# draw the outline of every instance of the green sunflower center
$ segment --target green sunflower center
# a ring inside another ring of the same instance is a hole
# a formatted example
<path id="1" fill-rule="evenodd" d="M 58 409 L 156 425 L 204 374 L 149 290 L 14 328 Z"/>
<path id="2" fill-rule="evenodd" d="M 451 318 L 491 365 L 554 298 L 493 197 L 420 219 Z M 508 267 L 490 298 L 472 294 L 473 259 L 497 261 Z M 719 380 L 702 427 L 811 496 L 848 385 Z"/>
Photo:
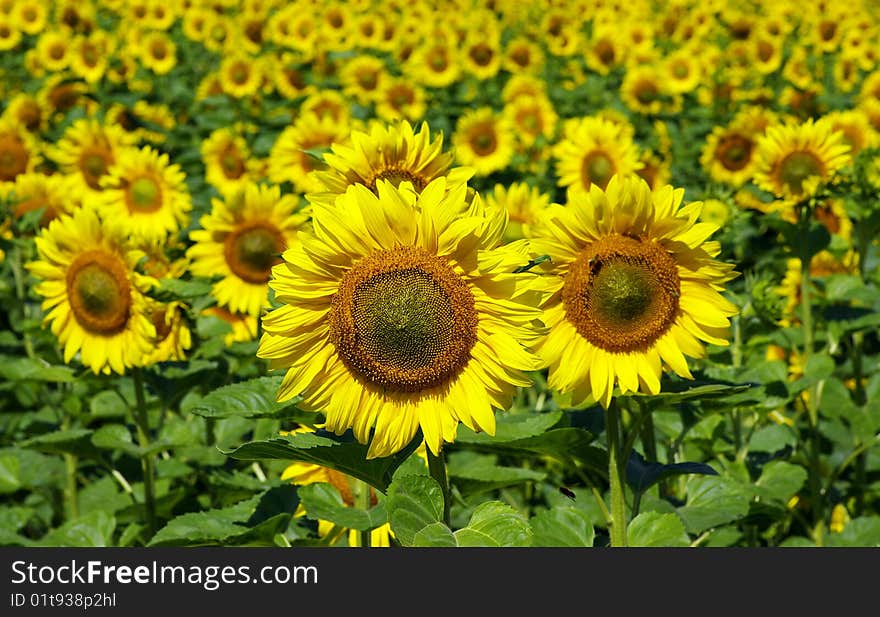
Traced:
<path id="1" fill-rule="evenodd" d="M 783 184 L 787 185 L 793 192 L 799 193 L 803 191 L 803 182 L 808 178 L 812 176 L 823 176 L 823 167 L 822 163 L 814 154 L 803 151 L 795 151 L 785 157 L 780 164 L 779 175 Z"/>
<path id="2" fill-rule="evenodd" d="M 152 212 L 160 208 L 162 204 L 162 194 L 161 189 L 155 179 L 148 177 L 139 177 L 129 184 L 127 193 L 129 209 L 133 212 Z"/>
<path id="3" fill-rule="evenodd" d="M 343 361 L 350 370 L 373 385 L 395 392 L 416 392 L 443 384 L 465 367 L 476 338 L 477 318 L 473 296 L 467 284 L 446 261 L 418 247 L 400 247 L 374 253 L 361 260 L 344 276 L 333 302 L 330 319 L 331 339 Z"/>
<path id="4" fill-rule="evenodd" d="M 80 169 L 88 186 L 95 190 L 100 190 L 100 178 L 106 174 L 109 167 L 112 162 L 112 156 L 109 151 L 103 149 L 86 151 L 80 160 Z"/>
<path id="5" fill-rule="evenodd" d="M 280 262 L 279 254 L 284 250 L 284 240 L 282 234 L 275 226 L 265 222 L 256 222 L 239 228 L 227 235 L 224 245 L 224 252 L 226 261 L 232 272 L 240 278 L 249 283 L 260 284 L 268 282 L 271 276 L 271 270 L 274 265 Z"/>
<path id="6" fill-rule="evenodd" d="M 616 171 L 615 165 L 611 158 L 605 153 L 601 151 L 591 153 L 584 158 L 582 172 L 582 178 L 584 187 L 589 188 L 590 184 L 595 184 L 601 188 L 604 189 Z"/>
<path id="7" fill-rule="evenodd" d="M 563 298 L 567 318 L 582 336 L 595 346 L 610 352 L 646 351 L 669 329 L 678 314 L 680 290 L 680 282 L 675 261 L 667 251 L 654 242 L 616 234 L 612 234 L 588 246 L 571 266 L 565 279 Z"/>
<path id="8" fill-rule="evenodd" d="M 68 269 L 66 278 L 67 294 L 71 309 L 78 323 L 85 329 L 94 333 L 107 335 L 116 333 L 124 328 L 128 320 L 131 306 L 131 290 L 125 266 L 116 256 L 103 251 L 93 250 L 81 254 L 76 258 Z"/>
<path id="9" fill-rule="evenodd" d="M 219 158 L 219 162 L 224 174 L 227 178 L 234 179 L 241 177 L 245 171 L 245 165 L 239 152 L 234 146 L 230 145 L 221 154 Z"/>

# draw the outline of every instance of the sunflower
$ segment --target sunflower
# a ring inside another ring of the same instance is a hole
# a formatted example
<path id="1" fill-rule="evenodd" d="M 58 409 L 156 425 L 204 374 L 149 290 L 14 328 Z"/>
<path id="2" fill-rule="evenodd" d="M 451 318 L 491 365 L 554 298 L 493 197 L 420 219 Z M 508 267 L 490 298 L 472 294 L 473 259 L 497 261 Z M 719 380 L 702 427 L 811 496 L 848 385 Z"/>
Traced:
<path id="1" fill-rule="evenodd" d="M 185 175 L 178 165 L 170 163 L 168 155 L 157 151 L 149 146 L 123 151 L 101 180 L 102 194 L 97 202 L 103 217 L 114 221 L 127 234 L 148 241 L 164 240 L 169 234 L 173 234 L 188 223 L 192 203 L 185 181 Z"/>
<path id="2" fill-rule="evenodd" d="M 48 117 L 35 96 L 21 92 L 11 97 L 0 119 L 1 120 L 9 120 L 12 124 L 17 124 L 21 126 L 30 133 L 36 135 L 45 131 L 48 127 Z"/>
<path id="3" fill-rule="evenodd" d="M 700 83 L 702 78 L 703 68 L 694 49 L 681 48 L 667 56 L 661 64 L 661 73 L 664 77 L 665 88 L 669 93 L 682 94 L 695 90 Z"/>
<path id="4" fill-rule="evenodd" d="M 424 86 L 435 88 L 446 88 L 461 78 L 461 67 L 458 61 L 455 44 L 450 42 L 435 40 L 427 43 L 416 48 L 408 58 L 404 66 L 406 74 Z"/>
<path id="5" fill-rule="evenodd" d="M 543 320 L 550 332 L 538 343 L 537 350 L 549 367 L 548 384 L 570 398 L 572 406 L 595 400 L 608 408 L 617 383 L 622 394 L 639 391 L 658 394 L 663 364 L 682 377 L 692 378 L 684 355 L 697 358 L 706 354 L 701 341 L 725 346 L 730 317 L 737 313 L 736 307 L 722 297 L 723 284 L 736 276 L 731 266 L 712 259 L 720 253 L 720 244 L 706 240 L 718 227 L 697 221 L 703 204 L 697 201 L 680 208 L 684 191 L 667 186 L 653 193 L 645 181 L 635 176 L 614 176 L 604 191 L 595 185 L 590 191 L 571 194 L 567 207 L 554 205 L 532 235 L 531 246 L 534 253 L 551 255 L 552 295 L 544 304 Z"/>
<path id="6" fill-rule="evenodd" d="M 68 34 L 60 30 L 52 30 L 44 31 L 38 38 L 35 49 L 40 63 L 47 71 L 55 73 L 62 71 L 67 67 L 70 61 L 70 39 Z"/>
<path id="7" fill-rule="evenodd" d="M 660 73 L 654 66 L 635 66 L 628 69 L 622 81 L 620 88 L 620 96 L 624 104 L 632 111 L 644 115 L 655 115 L 663 111 L 674 109 L 674 100 L 671 105 L 669 94 L 660 78 Z"/>
<path id="8" fill-rule="evenodd" d="M 514 135 L 509 121 L 502 115 L 496 113 L 490 106 L 464 111 L 457 121 L 453 138 L 456 157 L 462 164 L 472 167 L 476 176 L 485 176 L 505 168 L 509 163 L 514 153 Z"/>
<path id="9" fill-rule="evenodd" d="M 213 131 L 201 144 L 201 153 L 202 161 L 205 167 L 205 180 L 225 197 L 232 197 L 239 193 L 249 184 L 257 180 L 256 162 L 251 156 L 247 143 L 242 133 L 242 127 L 238 126 L 231 128 L 224 127 Z"/>
<path id="10" fill-rule="evenodd" d="M 0 51 L 10 51 L 15 49 L 21 42 L 23 37 L 22 32 L 14 21 L 6 14 L 0 12 Z"/>
<path id="11" fill-rule="evenodd" d="M 421 125 L 419 132 L 415 132 L 409 122 L 403 120 L 391 124 L 374 123 L 368 132 L 352 131 L 349 144 L 333 144 L 330 151 L 322 156 L 328 169 L 313 172 L 313 178 L 322 185 L 322 191 L 307 195 L 310 202 L 331 204 L 353 184 L 361 184 L 376 192 L 378 181 L 387 180 L 398 186 L 404 182 L 409 183 L 415 191 L 419 192 L 437 177 L 447 176 L 447 188 L 451 189 L 467 182 L 474 173 L 470 168 L 453 167 L 454 153 L 443 151 L 443 133 L 435 133 L 432 139 L 427 122 Z"/>
<path id="12" fill-rule="evenodd" d="M 540 46 L 527 37 L 520 35 L 513 38 L 508 41 L 505 46 L 502 59 L 502 68 L 514 74 L 519 74 L 523 73 L 530 74 L 538 72 L 544 63 L 544 53 Z"/>
<path id="13" fill-rule="evenodd" d="M 815 121 L 811 118 L 803 123 L 790 122 L 769 127 L 763 136 L 758 139 L 756 156 L 757 160 L 754 181 L 758 186 L 787 201 L 797 201 L 813 194 L 818 184 L 831 181 L 838 170 L 850 163 L 850 147 L 844 139 L 842 131 L 834 130 L 827 118 Z"/>
<path id="14" fill-rule="evenodd" d="M 289 182 L 293 185 L 296 191 L 303 193 L 322 190 L 322 185 L 312 173 L 325 168 L 325 164 L 318 157 L 314 151 L 329 148 L 334 144 L 347 143 L 350 128 L 345 124 L 339 124 L 330 117 L 319 118 L 315 113 L 308 113 L 298 117 L 294 124 L 286 128 L 277 138 L 271 149 L 269 158 L 268 175 L 270 181 L 277 184 Z"/>
<path id="15" fill-rule="evenodd" d="M 131 248 L 101 220 L 93 208 L 80 208 L 71 215 L 63 215 L 53 221 L 35 240 L 39 259 L 26 264 L 31 273 L 42 281 L 35 286 L 36 293 L 43 296 L 44 324 L 49 324 L 63 349 L 64 361 L 69 364 L 78 351 L 82 362 L 97 374 L 124 373 L 127 368 L 142 365 L 145 356 L 152 351 L 155 329 L 146 313 L 147 299 L 144 295 L 156 280 L 135 272 L 135 266 L 144 253 Z"/>
<path id="16" fill-rule="evenodd" d="M 144 35 L 141 41 L 140 52 L 140 58 L 142 65 L 158 75 L 164 75 L 171 71 L 177 64 L 177 59 L 176 55 L 177 51 L 176 44 L 171 40 L 167 34 L 159 31 L 153 31 Z"/>
<path id="17" fill-rule="evenodd" d="M 387 68 L 383 60 L 371 55 L 364 54 L 356 56 L 346 63 L 340 68 L 339 75 L 345 94 L 362 104 L 369 104 L 377 98 L 387 74 Z"/>
<path id="18" fill-rule="evenodd" d="M 67 183 L 64 177 L 58 174 L 52 175 L 46 175 L 39 173 L 27 173 L 18 175 L 11 190 L 11 199 L 10 208 L 12 213 L 16 218 L 20 218 L 31 212 L 42 210 L 42 214 L 39 223 L 41 227 L 45 227 L 53 220 L 62 214 L 69 213 L 73 208 L 67 192 Z"/>
<path id="19" fill-rule="evenodd" d="M 861 149 L 876 147 L 880 141 L 880 135 L 870 123 L 868 116 L 861 109 L 836 110 L 828 113 L 825 117 L 830 124 L 833 130 L 842 132 L 843 140 L 850 146 L 852 156 L 855 157 Z"/>
<path id="20" fill-rule="evenodd" d="M 556 136 L 558 117 L 551 101 L 547 97 L 519 96 L 504 106 L 502 113 L 514 128 L 517 140 L 521 145 L 527 148 L 535 144 L 536 140 L 542 138 L 548 142 Z"/>
<path id="21" fill-rule="evenodd" d="M 593 183 L 604 190 L 613 175 L 618 174 L 623 175 L 632 173 L 641 168 L 641 164 L 637 147 L 623 126 L 602 117 L 592 116 L 572 120 L 564 126 L 564 139 L 553 148 L 553 153 L 557 160 L 556 169 L 560 186 L 566 187 L 575 192 L 588 192 Z"/>
<path id="22" fill-rule="evenodd" d="M 385 121 L 393 121 L 403 119 L 415 122 L 421 119 L 427 110 L 426 95 L 422 88 L 412 83 L 407 79 L 389 76 L 382 86 L 376 101 L 376 114 Z"/>
<path id="23" fill-rule="evenodd" d="M 291 100 L 310 94 L 315 89 L 308 79 L 308 68 L 301 57 L 296 53 L 285 52 L 276 57 L 274 61 L 269 63 L 266 67 L 277 92 L 286 99 Z"/>
<path id="24" fill-rule="evenodd" d="M 734 126 L 716 126 L 706 140 L 700 158 L 700 163 L 714 181 L 724 183 L 737 188 L 752 179 L 756 161 L 755 150 L 757 137 L 748 130 Z"/>
<path id="25" fill-rule="evenodd" d="M 488 214 L 480 199 L 468 200 L 466 185 L 447 192 L 445 177 L 431 182 L 420 194 L 396 188 L 388 181 L 378 183 L 378 196 L 363 185 L 353 185 L 332 207 L 315 204 L 313 210 L 314 233 L 300 236 L 300 244 L 284 253 L 284 263 L 274 267 L 271 285 L 282 306 L 263 317 L 263 333 L 257 355 L 270 360 L 270 368 L 288 368 L 277 397 L 282 401 L 302 393 L 301 408 L 325 412 L 327 429 L 340 435 L 350 427 L 361 444 L 369 442 L 368 458 L 387 456 L 404 448 L 421 428 L 427 448 L 437 455 L 444 442 L 453 442 L 459 420 L 473 430 L 495 434 L 494 408 L 507 409 L 517 386 L 530 385 L 523 371 L 538 370 L 539 360 L 524 348 L 542 334 L 535 321 L 540 296 L 531 288 L 536 275 L 512 273 L 527 257 L 509 246 L 499 247 L 507 215 L 500 209 Z"/>
<path id="26" fill-rule="evenodd" d="M 484 81 L 493 78 L 501 68 L 502 60 L 501 42 L 499 33 L 476 30 L 464 39 L 460 53 L 461 63 L 464 70 L 480 80 Z"/>
<path id="27" fill-rule="evenodd" d="M 73 195 L 83 201 L 100 196 L 101 181 L 115 162 L 122 149 L 131 146 L 135 138 L 116 125 L 102 124 L 97 119 L 79 119 L 67 128 L 58 143 L 49 151 L 49 155 L 71 179 Z"/>
<path id="28" fill-rule="evenodd" d="M 94 84 L 100 80 L 106 72 L 108 67 L 108 57 L 110 45 L 109 36 L 99 31 L 88 36 L 81 36 L 76 38 L 72 45 L 70 60 L 70 68 L 72 72 L 90 84 Z"/>
<path id="29" fill-rule="evenodd" d="M 586 49 L 585 56 L 586 65 L 591 69 L 601 75 L 607 75 L 617 66 L 623 62 L 626 47 L 621 40 L 617 28 L 601 27 L 595 28 Z"/>
<path id="30" fill-rule="evenodd" d="M 23 32 L 30 35 L 37 35 L 44 29 L 47 23 L 48 15 L 48 11 L 45 5 L 38 0 L 17 0 L 14 6 L 11 16 L 18 28 Z"/>
<path id="31" fill-rule="evenodd" d="M 224 57 L 220 65 L 219 76 L 221 85 L 225 93 L 234 98 L 243 98 L 250 97 L 256 94 L 263 81 L 263 76 L 258 69 L 258 65 L 253 58 L 241 53 L 235 53 Z"/>
<path id="32" fill-rule="evenodd" d="M 7 192 L 18 177 L 35 169 L 42 159 L 38 141 L 20 124 L 9 118 L 2 118 L 0 122 L 0 197 Z"/>
<path id="33" fill-rule="evenodd" d="M 525 182 L 515 182 L 507 186 L 497 183 L 492 192 L 488 193 L 486 197 L 487 205 L 492 208 L 500 208 L 506 211 L 508 216 L 508 223 L 502 241 L 509 242 L 530 237 L 532 228 L 545 214 L 550 203 L 550 196 Z"/>
<path id="34" fill-rule="evenodd" d="M 194 275 L 207 277 L 222 276 L 212 287 L 211 295 L 217 299 L 219 305 L 234 313 L 246 313 L 257 317 L 269 304 L 268 283 L 272 266 L 280 261 L 279 254 L 296 243 L 296 234 L 307 218 L 295 212 L 299 200 L 291 195 L 282 195 L 278 186 L 250 184 L 240 196 L 224 201 L 213 198 L 211 212 L 200 219 L 201 229 L 193 230 L 190 235 L 193 244 L 186 253 L 191 261 L 190 270 Z"/>
<path id="35" fill-rule="evenodd" d="M 646 181 L 653 191 L 669 183 L 671 178 L 671 163 L 669 159 L 655 152 L 647 150 L 643 150 L 640 156 L 640 161 L 642 165 L 635 173 L 640 177 Z"/>

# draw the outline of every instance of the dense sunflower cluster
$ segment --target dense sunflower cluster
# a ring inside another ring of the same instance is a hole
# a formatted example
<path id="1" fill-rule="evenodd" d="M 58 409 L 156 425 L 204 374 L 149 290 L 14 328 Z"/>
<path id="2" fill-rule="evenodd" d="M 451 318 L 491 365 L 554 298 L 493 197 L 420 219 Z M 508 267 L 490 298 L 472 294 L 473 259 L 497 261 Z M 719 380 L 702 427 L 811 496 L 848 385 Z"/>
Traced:
<path id="1" fill-rule="evenodd" d="M 576 405 L 596 401 L 607 407 L 615 393 L 658 393 L 663 371 L 691 378 L 686 358 L 704 358 L 707 344 L 724 345 L 735 308 L 722 294 L 736 274 L 712 237 L 736 207 L 792 220 L 799 207 L 836 181 L 858 153 L 879 144 L 880 82 L 877 8 L 867 1 L 841 9 L 832 3 L 738 2 L 473 1 L 155 0 L 0 1 L 0 47 L 9 59 L 0 115 L 0 200 L 18 233 L 36 235 L 30 268 L 49 328 L 57 335 L 66 363 L 77 358 L 98 374 L 186 359 L 196 346 L 195 321 L 208 318 L 228 323 L 227 344 L 259 340 L 258 355 L 285 374 L 278 397 L 326 414 L 326 428 L 370 443 L 370 457 L 397 453 L 420 431 L 431 453 L 454 439 L 458 425 L 493 432 L 495 410 L 508 408 L 517 388 L 530 385 L 530 372 L 548 369 L 550 384 Z M 816 207 L 832 234 L 846 233 L 846 214 L 833 199 Z M 173 292 L 181 282 L 209 282 L 206 298 Z"/>

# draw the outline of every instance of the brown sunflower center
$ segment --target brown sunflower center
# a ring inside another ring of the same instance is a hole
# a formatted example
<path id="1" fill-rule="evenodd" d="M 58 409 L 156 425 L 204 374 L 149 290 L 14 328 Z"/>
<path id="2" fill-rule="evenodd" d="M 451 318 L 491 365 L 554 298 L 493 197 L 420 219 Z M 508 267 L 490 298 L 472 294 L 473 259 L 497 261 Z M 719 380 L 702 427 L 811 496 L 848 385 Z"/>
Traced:
<path id="1" fill-rule="evenodd" d="M 155 328 L 156 333 L 155 342 L 160 343 L 168 337 L 172 330 L 172 325 L 167 318 L 164 307 L 159 307 L 151 313 L 151 320 Z"/>
<path id="2" fill-rule="evenodd" d="M 610 352 L 645 351 L 673 325 L 679 309 L 680 281 L 674 259 L 660 246 L 653 242 L 616 234 L 612 234 L 588 246 L 571 266 L 563 288 L 563 300 L 567 319 L 573 324 L 580 335 L 597 347 Z"/>
<path id="3" fill-rule="evenodd" d="M 803 182 L 808 178 L 812 176 L 822 176 L 824 171 L 822 163 L 814 154 L 804 151 L 796 151 L 787 155 L 781 162 L 779 168 L 779 177 L 784 184 L 794 191 L 798 193 L 803 192 Z"/>
<path id="4" fill-rule="evenodd" d="M 649 105 L 659 99 L 659 87 L 652 81 L 642 81 L 635 87 L 635 97 L 642 105 Z"/>
<path id="5" fill-rule="evenodd" d="M 471 147 L 476 154 L 480 156 L 486 156 L 493 153 L 497 148 L 497 141 L 495 133 L 491 125 L 487 125 L 477 127 L 471 137 L 470 142 Z"/>
<path id="6" fill-rule="evenodd" d="M 80 326 L 93 333 L 111 335 L 123 329 L 128 320 L 132 302 L 131 289 L 124 264 L 115 255 L 99 250 L 92 250 L 80 254 L 68 268 L 66 278 L 67 293 L 71 309 Z"/>
<path id="7" fill-rule="evenodd" d="M 754 144 L 748 137 L 738 134 L 731 134 L 722 139 L 718 147 L 717 157 L 724 168 L 730 171 L 738 171 L 747 166 L 750 160 Z"/>
<path id="8" fill-rule="evenodd" d="M 0 181 L 12 181 L 19 175 L 26 171 L 30 156 L 24 142 L 18 137 L 14 135 L 0 135 Z"/>
<path id="9" fill-rule="evenodd" d="M 470 57 L 476 65 L 483 67 L 488 66 L 491 62 L 494 56 L 494 52 L 492 48 L 483 43 L 479 43 L 470 48 L 469 53 Z"/>
<path id="10" fill-rule="evenodd" d="M 344 363 L 353 372 L 372 384 L 393 392 L 416 392 L 440 385 L 455 375 L 466 365 L 477 338 L 477 318 L 473 295 L 467 284 L 446 261 L 418 247 L 405 246 L 376 252 L 362 259 L 344 276 L 332 304 L 330 319 L 331 340 Z"/>
<path id="11" fill-rule="evenodd" d="M 127 203 L 131 212 L 153 212 L 162 207 L 162 193 L 161 188 L 155 179 L 147 176 L 143 176 L 136 179 L 129 184 L 126 193 Z"/>
<path id="12" fill-rule="evenodd" d="M 275 226 L 265 222 L 255 222 L 240 227 L 227 235 L 224 244 L 224 252 L 227 263 L 234 274 L 249 283 L 260 284 L 266 283 L 270 279 L 272 267 L 281 261 L 279 255 L 284 249 L 284 239 L 281 233 Z"/>
<path id="13" fill-rule="evenodd" d="M 615 49 L 612 43 L 606 39 L 602 39 L 596 43 L 594 50 L 596 55 L 602 64 L 609 67 L 614 61 L 616 56 Z"/>
<path id="14" fill-rule="evenodd" d="M 100 178 L 106 174 L 113 161 L 112 154 L 107 150 L 101 147 L 85 150 L 80 158 L 79 167 L 84 178 L 89 187 L 95 190 L 100 190 Z"/>
<path id="15" fill-rule="evenodd" d="M 427 184 L 426 179 L 421 176 L 413 174 L 411 171 L 399 168 L 389 168 L 376 173 L 372 180 L 368 183 L 368 187 L 372 190 L 374 194 L 378 195 L 377 184 L 379 180 L 386 180 L 391 182 L 395 187 L 399 187 L 401 182 L 406 181 L 411 183 L 417 192 L 421 192 Z"/>
<path id="16" fill-rule="evenodd" d="M 599 151 L 589 153 L 584 159 L 582 166 L 582 178 L 584 187 L 589 188 L 590 184 L 595 184 L 604 190 L 613 175 L 616 171 L 616 167 L 613 161 L 605 152 Z"/>
<path id="17" fill-rule="evenodd" d="M 234 179 L 241 177 L 245 171 L 245 164 L 240 153 L 234 145 L 229 145 L 220 153 L 219 162 L 224 174 L 227 178 Z"/>

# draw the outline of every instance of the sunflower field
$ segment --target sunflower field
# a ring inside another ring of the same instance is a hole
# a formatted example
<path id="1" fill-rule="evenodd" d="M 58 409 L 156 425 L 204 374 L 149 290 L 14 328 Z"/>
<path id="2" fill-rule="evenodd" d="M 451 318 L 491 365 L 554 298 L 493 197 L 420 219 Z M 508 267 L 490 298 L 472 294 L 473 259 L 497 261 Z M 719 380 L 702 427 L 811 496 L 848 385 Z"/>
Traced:
<path id="1" fill-rule="evenodd" d="M 880 4 L 867 0 L 849 3 L 734 0 L 0 0 L 0 546 L 649 547 L 880 547 Z"/>

